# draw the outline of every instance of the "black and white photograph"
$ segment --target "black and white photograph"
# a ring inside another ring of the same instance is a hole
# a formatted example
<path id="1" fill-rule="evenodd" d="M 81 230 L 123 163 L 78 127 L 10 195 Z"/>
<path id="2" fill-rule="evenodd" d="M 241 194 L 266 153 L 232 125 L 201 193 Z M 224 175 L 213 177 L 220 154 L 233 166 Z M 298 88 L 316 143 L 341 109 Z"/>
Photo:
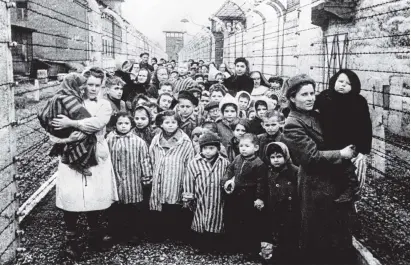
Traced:
<path id="1" fill-rule="evenodd" d="M 410 0 L 0 0 L 0 265 L 355 265 L 410 265 Z"/>

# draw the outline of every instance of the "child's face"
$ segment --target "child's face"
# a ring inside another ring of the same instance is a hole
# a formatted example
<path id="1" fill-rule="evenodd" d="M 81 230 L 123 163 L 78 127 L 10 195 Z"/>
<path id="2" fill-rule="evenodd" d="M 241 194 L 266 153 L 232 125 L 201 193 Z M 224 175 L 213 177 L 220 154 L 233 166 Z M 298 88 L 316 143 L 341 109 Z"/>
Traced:
<path id="1" fill-rule="evenodd" d="M 220 74 L 216 76 L 216 81 L 218 81 L 221 85 L 224 81 L 224 76 Z"/>
<path id="2" fill-rule="evenodd" d="M 272 153 L 270 157 L 270 162 L 273 167 L 278 168 L 284 165 L 285 163 L 285 159 L 283 155 L 279 153 Z"/>
<path id="3" fill-rule="evenodd" d="M 277 133 L 280 127 L 280 123 L 277 117 L 272 117 L 270 118 L 264 118 L 262 123 L 262 127 L 264 128 L 268 135 L 273 135 Z"/>
<path id="4" fill-rule="evenodd" d="M 174 117 L 175 116 L 166 116 L 168 117 L 164 117 L 164 120 L 162 124 L 161 123 L 161 128 L 168 133 L 173 133 L 177 130 L 178 126 L 178 122 L 177 121 Z"/>
<path id="5" fill-rule="evenodd" d="M 276 106 L 277 108 L 278 102 L 278 101 L 274 99 L 272 99 L 272 103 L 275 109 Z"/>
<path id="6" fill-rule="evenodd" d="M 206 106 L 210 101 L 210 97 L 203 95 L 202 95 L 200 103 L 201 104 L 204 106 Z"/>
<path id="7" fill-rule="evenodd" d="M 171 106 L 173 99 L 171 96 L 167 95 L 163 95 L 163 97 L 162 95 L 159 101 L 159 105 L 162 109 L 166 110 L 170 110 L 169 109 Z"/>
<path id="8" fill-rule="evenodd" d="M 192 102 L 186 99 L 179 99 L 179 103 L 178 110 L 179 114 L 181 117 L 186 118 L 193 114 L 194 110 L 194 106 Z"/>
<path id="9" fill-rule="evenodd" d="M 248 157 L 254 154 L 258 151 L 259 147 L 259 146 L 254 144 L 250 139 L 246 138 L 245 139 L 241 139 L 239 145 L 239 150 L 242 156 Z"/>
<path id="10" fill-rule="evenodd" d="M 159 94 L 159 95 L 164 93 L 166 92 L 172 94 L 172 86 L 164 85 L 166 86 L 162 86 L 159 90 L 158 92 Z"/>
<path id="11" fill-rule="evenodd" d="M 183 64 L 179 65 L 178 69 L 179 75 L 183 76 L 187 74 L 189 69 L 188 70 L 188 65 L 186 64 Z"/>
<path id="12" fill-rule="evenodd" d="M 129 118 L 127 117 L 119 117 L 116 124 L 117 131 L 123 134 L 124 134 L 128 133 L 131 129 L 131 122 Z"/>
<path id="13" fill-rule="evenodd" d="M 259 105 L 259 107 L 258 105 L 256 109 L 257 113 L 256 111 L 258 117 L 262 118 L 265 114 L 267 111 L 267 107 L 263 105 Z"/>
<path id="14" fill-rule="evenodd" d="M 202 77 L 198 77 L 194 80 L 199 83 L 204 83 L 204 78 Z"/>
<path id="15" fill-rule="evenodd" d="M 279 82 L 275 81 L 270 83 L 271 84 L 271 88 L 275 90 L 277 90 L 281 88 L 281 84 Z"/>
<path id="16" fill-rule="evenodd" d="M 201 93 L 196 91 L 194 93 L 193 91 L 193 95 L 197 98 L 200 99 L 201 97 Z"/>
<path id="17" fill-rule="evenodd" d="M 140 110 L 136 110 L 134 117 L 134 120 L 138 129 L 143 129 L 147 127 L 149 123 L 149 119 L 147 115 L 147 112 L 144 110 L 138 109 Z"/>
<path id="18" fill-rule="evenodd" d="M 214 157 L 218 152 L 218 148 L 217 147 L 212 145 L 208 146 L 207 145 L 203 147 L 201 153 L 202 151 L 203 156 L 208 159 L 210 159 Z"/>
<path id="19" fill-rule="evenodd" d="M 137 102 L 137 105 L 142 105 L 147 102 L 145 99 L 139 98 Z"/>
<path id="20" fill-rule="evenodd" d="M 232 106 L 226 106 L 226 107 L 223 112 L 223 117 L 229 122 L 233 121 L 237 116 L 237 113 L 234 107 Z"/>
<path id="21" fill-rule="evenodd" d="M 338 77 L 335 84 L 335 91 L 342 94 L 346 94 L 350 92 L 352 88 L 351 87 L 351 83 L 347 75 L 343 73 L 338 76 Z"/>
<path id="22" fill-rule="evenodd" d="M 178 75 L 178 74 L 174 72 L 174 74 L 173 72 L 170 76 L 170 79 L 174 80 L 177 79 Z"/>
<path id="23" fill-rule="evenodd" d="M 220 102 L 223 97 L 224 97 L 222 93 L 219 91 L 213 91 L 211 95 L 211 101 L 215 101 Z"/>
<path id="24" fill-rule="evenodd" d="M 233 132 L 234 134 L 234 138 L 235 136 L 238 140 L 239 139 L 246 133 L 246 129 L 243 125 L 239 124 L 237 124 Z"/>
<path id="25" fill-rule="evenodd" d="M 167 80 L 168 78 L 168 74 L 166 69 L 162 68 L 163 69 L 158 70 L 157 75 L 157 79 L 158 77 L 159 82 L 163 82 Z"/>
<path id="26" fill-rule="evenodd" d="M 254 119 L 256 115 L 254 111 L 252 111 L 251 113 L 250 111 L 248 118 L 249 120 L 253 120 Z"/>
<path id="27" fill-rule="evenodd" d="M 220 117 L 220 111 L 218 107 L 212 109 L 210 109 L 209 114 L 211 119 L 215 120 L 214 121 L 218 118 Z"/>
<path id="28" fill-rule="evenodd" d="M 118 99 L 118 100 L 121 99 L 123 93 L 123 89 L 119 86 L 111 86 L 113 87 L 109 88 L 108 93 L 111 98 Z"/>
<path id="29" fill-rule="evenodd" d="M 248 106 L 249 102 L 249 100 L 245 97 L 240 97 L 238 102 L 239 102 L 240 111 L 241 110 L 246 110 Z"/>

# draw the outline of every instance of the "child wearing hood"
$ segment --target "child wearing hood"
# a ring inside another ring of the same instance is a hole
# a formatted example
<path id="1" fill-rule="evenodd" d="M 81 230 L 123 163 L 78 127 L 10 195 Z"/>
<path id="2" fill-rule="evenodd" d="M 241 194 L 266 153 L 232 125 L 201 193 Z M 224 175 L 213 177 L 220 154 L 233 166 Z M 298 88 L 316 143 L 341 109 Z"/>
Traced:
<path id="1" fill-rule="evenodd" d="M 220 103 L 219 107 L 221 114 L 221 118 L 218 118 L 216 121 L 218 133 L 222 140 L 222 143 L 227 150 L 228 146 L 234 136 L 233 130 L 233 126 L 237 125 L 239 120 L 238 115 L 239 108 L 236 100 L 231 95 L 227 94 Z"/>
<path id="2" fill-rule="evenodd" d="M 297 194 L 297 182 L 298 168 L 292 163 L 289 151 L 286 145 L 281 142 L 274 142 L 267 145 L 265 149 L 266 164 L 269 166 L 266 183 L 267 187 L 265 210 L 266 219 L 265 220 L 266 233 L 262 243 L 262 254 L 263 258 L 268 260 L 273 256 L 271 263 L 278 264 L 299 264 L 294 260 L 298 255 L 299 225 L 299 202 Z M 274 245 L 274 252 L 271 251 Z"/>
<path id="3" fill-rule="evenodd" d="M 239 113 L 239 117 L 242 118 L 247 118 L 247 111 L 251 104 L 251 96 L 248 92 L 244 91 L 239 91 L 241 92 L 237 93 L 236 99 L 238 103 L 240 109 Z"/>
<path id="4" fill-rule="evenodd" d="M 190 208 L 194 213 L 194 217 L 192 221 L 191 228 L 196 234 L 195 244 L 199 246 L 200 252 L 208 250 L 216 247 L 218 236 L 222 234 L 224 229 L 223 218 L 223 210 L 224 202 L 220 183 L 229 164 L 228 160 L 220 155 L 221 141 L 217 134 L 210 132 L 205 132 L 199 139 L 199 144 L 201 152 L 194 157 L 189 163 L 184 177 L 183 192 L 183 198 L 184 206 Z"/>
<path id="5" fill-rule="evenodd" d="M 148 147 L 149 147 L 155 134 L 150 125 L 152 120 L 151 110 L 147 107 L 143 105 L 137 105 L 133 113 L 133 117 L 135 125 L 136 125 L 132 132 L 137 136 L 144 140 Z"/>
<path id="6" fill-rule="evenodd" d="M 357 168 L 363 170 L 356 174 L 350 174 L 349 180 L 341 180 L 343 189 L 342 189 L 340 197 L 335 200 L 337 202 L 347 202 L 353 199 L 358 199 L 357 195 L 359 191 L 359 184 L 357 175 L 361 177 L 365 175 L 366 159 L 365 155 L 370 153 L 372 141 L 372 125 L 367 101 L 364 97 L 360 95 L 361 87 L 361 83 L 358 77 L 353 71 L 346 69 L 342 69 L 333 76 L 329 82 L 329 89 L 321 92 L 317 97 L 315 104 L 320 113 L 320 121 L 322 128 L 327 149 L 340 149 L 350 145 L 354 145 L 357 153 L 359 153 L 355 161 Z M 351 162 L 348 160 L 340 166 L 350 173 L 349 168 L 352 167 Z"/>

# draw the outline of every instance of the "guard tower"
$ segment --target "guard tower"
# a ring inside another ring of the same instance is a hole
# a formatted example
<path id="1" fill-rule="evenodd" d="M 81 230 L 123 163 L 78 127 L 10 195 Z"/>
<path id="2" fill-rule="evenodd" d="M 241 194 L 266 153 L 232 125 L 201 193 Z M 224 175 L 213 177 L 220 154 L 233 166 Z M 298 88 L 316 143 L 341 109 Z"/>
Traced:
<path id="1" fill-rule="evenodd" d="M 178 31 L 164 31 L 164 32 L 166 36 L 166 51 L 169 60 L 174 60 L 178 61 L 178 55 L 179 51 L 183 48 L 184 44 L 184 33 L 186 32 Z"/>

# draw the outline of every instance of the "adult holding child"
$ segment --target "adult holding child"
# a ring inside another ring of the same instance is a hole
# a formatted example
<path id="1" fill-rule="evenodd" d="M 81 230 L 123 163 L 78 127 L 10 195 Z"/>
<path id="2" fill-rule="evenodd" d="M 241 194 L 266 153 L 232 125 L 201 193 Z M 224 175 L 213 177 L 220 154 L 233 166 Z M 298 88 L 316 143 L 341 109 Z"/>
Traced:
<path id="1" fill-rule="evenodd" d="M 97 165 L 89 168 L 92 176 L 85 176 L 60 161 L 57 172 L 56 195 L 56 206 L 63 211 L 63 215 L 66 227 L 66 239 L 65 254 L 72 259 L 78 259 L 80 255 L 78 242 L 77 223 L 80 214 L 85 213 L 90 230 L 89 241 L 89 247 L 96 249 L 101 248 L 104 240 L 100 231 L 101 227 L 98 220 L 99 211 L 108 209 L 118 198 L 114 176 L 112 176 L 112 165 L 107 143 L 104 138 L 106 126 L 110 119 L 112 112 L 111 104 L 106 100 L 99 97 L 105 75 L 102 69 L 93 67 L 82 74 L 87 78 L 83 105 L 92 116 L 79 120 L 73 120 L 65 116 L 60 116 L 52 121 L 52 126 L 58 130 L 68 128 L 72 128 L 82 132 L 82 134 L 90 135 L 94 134 L 97 140 L 95 154 Z M 56 142 L 76 142 L 76 138 L 72 136 L 67 139 L 55 139 Z"/>
<path id="2" fill-rule="evenodd" d="M 290 149 L 293 162 L 300 166 L 298 174 L 298 190 L 300 195 L 302 220 L 301 245 L 304 264 L 353 264 L 355 253 L 352 243 L 352 222 L 355 215 L 353 202 L 338 203 L 334 201 L 339 195 L 339 185 L 343 179 L 349 179 L 347 172 L 335 171 L 335 167 L 341 165 L 344 159 L 353 159 L 357 154 L 351 145 L 339 150 L 331 150 L 326 148 L 322 131 L 320 127 L 318 113 L 314 111 L 315 95 L 315 81 L 306 74 L 300 74 L 289 79 L 286 84 L 288 88 L 286 96 L 290 103 L 291 111 L 286 121 L 284 129 L 284 141 Z"/>

